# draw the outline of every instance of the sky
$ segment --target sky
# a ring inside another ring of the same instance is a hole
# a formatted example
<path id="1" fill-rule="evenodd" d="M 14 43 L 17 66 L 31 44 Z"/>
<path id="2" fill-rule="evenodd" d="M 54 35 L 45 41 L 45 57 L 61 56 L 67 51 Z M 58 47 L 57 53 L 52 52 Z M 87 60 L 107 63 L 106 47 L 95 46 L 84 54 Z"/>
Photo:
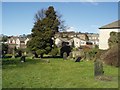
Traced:
<path id="1" fill-rule="evenodd" d="M 66 25 L 71 28 L 70 29 L 66 31 L 84 32 L 95 33 L 99 33 L 99 29 L 98 28 L 102 26 L 110 23 L 114 21 L 118 20 L 118 3 L 116 2 L 2 2 L 2 34 L 9 35 L 15 35 L 30 34 L 34 24 L 34 16 L 37 12 L 37 11 L 42 9 L 46 9 L 50 6 L 53 6 L 57 12 L 59 12 L 62 16 L 62 18 L 61 19 L 65 21 L 65 25 Z"/>

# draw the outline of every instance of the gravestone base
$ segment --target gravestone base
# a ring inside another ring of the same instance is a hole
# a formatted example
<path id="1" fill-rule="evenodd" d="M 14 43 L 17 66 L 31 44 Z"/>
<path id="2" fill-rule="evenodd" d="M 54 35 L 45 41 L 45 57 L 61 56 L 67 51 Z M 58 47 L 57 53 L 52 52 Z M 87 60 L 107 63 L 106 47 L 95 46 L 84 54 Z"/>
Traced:
<path id="1" fill-rule="evenodd" d="M 98 75 L 100 76 L 96 76 L 95 79 L 95 80 L 108 81 L 112 81 L 112 77 L 108 76 L 100 75 L 102 76 Z"/>

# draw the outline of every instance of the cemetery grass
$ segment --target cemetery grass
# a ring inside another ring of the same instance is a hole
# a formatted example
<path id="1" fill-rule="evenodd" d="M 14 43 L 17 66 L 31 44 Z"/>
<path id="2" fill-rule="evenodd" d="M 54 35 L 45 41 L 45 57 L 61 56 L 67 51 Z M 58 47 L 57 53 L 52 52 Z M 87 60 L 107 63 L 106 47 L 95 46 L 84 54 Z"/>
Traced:
<path id="1" fill-rule="evenodd" d="M 17 59 L 9 59 L 3 60 L 2 73 L 2 87 L 5 88 L 117 88 L 118 86 L 118 68 L 105 65 L 104 66 L 104 74 L 105 76 L 109 76 L 113 79 L 111 81 L 107 81 L 95 80 L 94 75 L 94 63 L 91 61 L 75 62 L 70 60 L 64 61 L 63 59 L 59 58 L 44 58 L 44 60 L 50 59 L 50 63 L 45 62 L 38 59 L 35 60 L 29 59 L 24 63 L 20 63 L 19 58 Z"/>

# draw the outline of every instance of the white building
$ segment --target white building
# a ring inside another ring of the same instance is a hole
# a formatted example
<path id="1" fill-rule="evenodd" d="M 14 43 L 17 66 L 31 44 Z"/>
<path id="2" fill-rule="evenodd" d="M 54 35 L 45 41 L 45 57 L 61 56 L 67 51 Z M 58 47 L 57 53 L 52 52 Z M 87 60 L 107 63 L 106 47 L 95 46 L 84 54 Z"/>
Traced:
<path id="1" fill-rule="evenodd" d="M 119 23 L 120 25 L 120 20 L 113 22 L 107 25 L 100 27 L 99 30 L 100 35 L 99 36 L 99 49 L 106 50 L 109 48 L 108 44 L 108 40 L 110 36 L 110 32 L 114 31 L 115 32 L 120 32 L 120 27 Z"/>
<path id="2" fill-rule="evenodd" d="M 64 42 L 69 43 L 67 44 L 71 46 L 73 41 L 73 39 L 71 38 L 64 38 L 58 37 L 60 38 L 55 38 L 55 45 L 58 47 L 62 46 L 63 41 Z"/>
<path id="3" fill-rule="evenodd" d="M 10 37 L 7 42 L 7 44 L 11 47 L 15 47 L 16 45 L 16 48 L 26 48 L 26 45 L 29 40 L 29 38 L 25 38 L 15 37 Z"/>
<path id="4" fill-rule="evenodd" d="M 78 47 L 86 45 L 86 41 L 76 37 L 74 37 L 73 40 L 74 40 L 74 44 L 75 48 L 79 48 Z"/>

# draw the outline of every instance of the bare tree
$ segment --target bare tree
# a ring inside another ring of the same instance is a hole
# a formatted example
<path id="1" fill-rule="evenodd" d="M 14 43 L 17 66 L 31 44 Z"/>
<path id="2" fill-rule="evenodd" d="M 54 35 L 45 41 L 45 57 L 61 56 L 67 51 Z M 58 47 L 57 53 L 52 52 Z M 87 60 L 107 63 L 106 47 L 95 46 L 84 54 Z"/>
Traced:
<path id="1" fill-rule="evenodd" d="M 62 15 L 58 12 L 56 10 L 56 12 L 58 16 L 59 17 L 57 17 L 60 22 L 59 29 L 59 31 L 66 31 L 67 27 L 66 25 L 65 27 L 65 21 L 61 19 L 62 17 Z"/>
<path id="2" fill-rule="evenodd" d="M 39 10 L 37 13 L 36 13 L 34 18 L 35 20 L 36 23 L 39 19 L 40 21 L 43 20 L 45 17 L 45 11 L 47 10 L 44 9 Z"/>

